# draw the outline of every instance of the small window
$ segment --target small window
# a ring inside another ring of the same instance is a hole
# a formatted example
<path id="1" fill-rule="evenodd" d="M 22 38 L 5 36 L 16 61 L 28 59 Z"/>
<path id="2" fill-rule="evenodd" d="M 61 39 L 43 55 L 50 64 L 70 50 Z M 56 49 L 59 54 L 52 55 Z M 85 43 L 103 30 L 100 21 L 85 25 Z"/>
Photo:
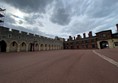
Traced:
<path id="1" fill-rule="evenodd" d="M 22 37 L 19 36 L 18 38 L 20 39 Z"/>
<path id="2" fill-rule="evenodd" d="M 9 33 L 8 38 L 12 38 L 12 34 L 10 34 Z"/>

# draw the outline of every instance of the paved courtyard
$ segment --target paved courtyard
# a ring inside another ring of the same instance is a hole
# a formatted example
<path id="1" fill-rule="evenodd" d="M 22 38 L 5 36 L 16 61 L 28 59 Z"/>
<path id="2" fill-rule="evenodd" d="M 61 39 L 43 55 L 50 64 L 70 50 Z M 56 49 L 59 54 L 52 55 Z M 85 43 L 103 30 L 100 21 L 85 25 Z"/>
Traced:
<path id="1" fill-rule="evenodd" d="M 47 51 L 33 52 L 29 52 L 11 53 L 0 53 L 0 83 L 118 83 L 118 49 L 106 49 L 102 50 L 69 50 Z"/>

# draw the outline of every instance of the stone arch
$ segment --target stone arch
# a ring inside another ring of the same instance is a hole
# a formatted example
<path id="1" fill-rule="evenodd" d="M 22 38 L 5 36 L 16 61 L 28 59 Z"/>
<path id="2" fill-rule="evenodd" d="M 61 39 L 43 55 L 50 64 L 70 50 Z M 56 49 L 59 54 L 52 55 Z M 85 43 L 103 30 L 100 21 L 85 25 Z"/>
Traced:
<path id="1" fill-rule="evenodd" d="M 109 48 L 109 46 L 108 41 L 101 41 L 100 43 L 100 47 L 101 49 L 108 48 Z"/>
<path id="2" fill-rule="evenodd" d="M 39 44 L 37 42 L 34 46 L 34 50 L 37 51 L 39 51 Z"/>
<path id="3" fill-rule="evenodd" d="M 1 41 L 0 42 L 0 52 L 6 52 L 7 43 L 3 40 Z"/>
<path id="4" fill-rule="evenodd" d="M 47 50 L 47 44 L 45 44 L 45 50 Z"/>
<path id="5" fill-rule="evenodd" d="M 44 45 L 42 44 L 41 43 L 40 48 L 41 51 L 44 50 Z"/>
<path id="6" fill-rule="evenodd" d="M 26 43 L 24 42 L 23 41 L 20 45 L 20 51 L 22 52 L 26 51 Z"/>
<path id="7" fill-rule="evenodd" d="M 17 52 L 18 50 L 18 43 L 16 41 L 12 41 L 14 42 L 11 42 L 10 47 L 10 51 L 13 52 Z"/>
<path id="8" fill-rule="evenodd" d="M 29 43 L 28 46 L 28 51 L 34 51 L 34 44 L 33 43 Z"/>

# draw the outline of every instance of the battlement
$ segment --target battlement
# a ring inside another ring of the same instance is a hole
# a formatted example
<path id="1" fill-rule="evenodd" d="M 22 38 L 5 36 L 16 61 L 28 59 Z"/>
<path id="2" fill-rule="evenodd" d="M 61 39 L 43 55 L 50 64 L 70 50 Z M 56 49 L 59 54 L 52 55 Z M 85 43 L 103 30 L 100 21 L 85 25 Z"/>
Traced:
<path id="1" fill-rule="evenodd" d="M 17 30 L 16 29 L 12 29 L 0 26 L 0 31 L 1 37 L 3 35 L 7 37 L 5 38 L 9 37 L 7 36 L 11 34 L 13 39 L 32 39 L 30 40 L 37 39 L 43 39 L 45 41 L 56 41 L 56 39 L 48 38 L 49 37 L 40 36 L 36 34 L 26 32 Z M 59 39 L 58 41 L 60 41 Z"/>
<path id="2" fill-rule="evenodd" d="M 16 34 L 19 34 L 21 32 L 18 30 L 12 29 L 11 33 L 12 32 Z"/>
<path id="3" fill-rule="evenodd" d="M 1 26 L 0 27 L 0 32 L 5 31 L 5 32 L 10 30 L 11 29 Z"/>
<path id="4" fill-rule="evenodd" d="M 21 34 L 24 35 L 28 35 L 28 33 L 23 31 L 21 31 Z"/>

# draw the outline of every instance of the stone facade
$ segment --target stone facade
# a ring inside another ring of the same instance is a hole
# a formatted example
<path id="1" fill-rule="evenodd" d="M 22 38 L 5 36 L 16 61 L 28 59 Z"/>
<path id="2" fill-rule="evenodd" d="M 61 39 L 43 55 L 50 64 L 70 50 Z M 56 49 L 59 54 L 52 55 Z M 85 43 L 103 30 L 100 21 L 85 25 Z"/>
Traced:
<path id="1" fill-rule="evenodd" d="M 83 34 L 83 38 L 79 35 L 75 38 L 76 37 L 72 38 L 70 35 L 68 39 L 66 39 L 68 40 L 64 42 L 64 48 L 67 49 L 96 49 L 111 48 L 118 48 L 118 24 L 116 24 L 117 30 L 117 32 L 113 34 L 112 35 L 112 31 L 110 30 L 103 31 L 96 33 L 96 36 L 92 36 L 92 31 L 89 32 L 88 36 L 87 38 L 85 33 Z"/>
<path id="2" fill-rule="evenodd" d="M 113 35 L 111 30 L 105 30 L 107 31 L 103 31 L 96 33 L 97 37 L 97 44 L 99 49 L 108 48 L 118 48 L 118 33 L 114 33 Z"/>
<path id="3" fill-rule="evenodd" d="M 63 49 L 63 39 L 59 38 L 57 38 L 53 39 L 37 35 L 34 34 L 21 31 L 21 32 L 17 30 L 13 29 L 11 30 L 8 28 L 4 27 L 0 27 L 0 52 L 20 52 L 27 51 L 25 52 L 30 51 L 39 51 L 54 50 L 58 50 Z"/>
<path id="4" fill-rule="evenodd" d="M 83 38 L 79 35 L 75 38 L 74 36 L 74 40 L 70 35 L 69 38 L 70 39 L 66 39 L 68 40 L 64 42 L 64 48 L 67 49 L 97 49 L 98 48 L 97 45 L 97 40 L 96 36 L 92 36 L 92 32 L 89 32 L 89 37 L 86 37 L 85 32 L 83 35 L 84 38 Z"/>

